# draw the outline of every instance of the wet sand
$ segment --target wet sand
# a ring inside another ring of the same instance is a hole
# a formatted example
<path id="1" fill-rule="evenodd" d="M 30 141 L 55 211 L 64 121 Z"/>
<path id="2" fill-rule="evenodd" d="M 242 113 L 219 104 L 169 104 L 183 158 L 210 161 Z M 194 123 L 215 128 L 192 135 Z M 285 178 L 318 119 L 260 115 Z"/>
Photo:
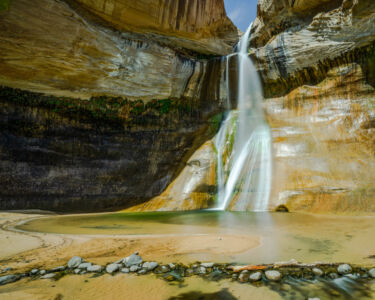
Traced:
<path id="1" fill-rule="evenodd" d="M 66 238 L 74 239 L 78 237 L 90 239 L 91 243 L 97 240 L 125 241 L 122 247 L 129 247 L 145 254 L 149 259 L 187 263 L 198 261 L 232 262 L 258 264 L 266 264 L 293 259 L 307 263 L 320 262 L 348 262 L 367 265 L 375 263 L 371 257 L 375 255 L 375 217 L 332 216 L 286 213 L 244 213 L 222 212 L 192 212 L 188 213 L 138 213 L 134 214 L 120 213 L 92 215 L 48 217 L 27 223 L 17 228 L 34 232 L 46 232 L 56 236 L 56 232 Z"/>
<path id="2" fill-rule="evenodd" d="M 118 274 L 114 276 L 106 275 L 99 277 L 93 279 L 91 275 L 75 276 L 68 276 L 63 278 L 56 282 L 48 280 L 24 281 L 19 282 L 6 286 L 0 287 L 0 299 L 39 300 L 64 299 L 101 299 L 164 300 L 184 294 L 192 294 L 190 298 L 185 297 L 185 299 L 198 299 L 203 294 L 216 294 L 216 297 L 211 299 L 260 299 L 275 300 L 282 299 L 278 294 L 265 287 L 257 288 L 250 285 L 242 285 L 238 283 L 233 283 L 228 281 L 214 282 L 205 281 L 199 278 L 187 278 L 183 284 L 169 284 L 159 279 L 152 275 L 139 277 L 135 275 L 130 275 Z M 236 298 L 223 298 L 228 295 Z M 221 298 L 217 295 L 221 292 Z"/>
<path id="3" fill-rule="evenodd" d="M 17 274 L 35 268 L 47 269 L 61 265 L 65 265 L 72 256 L 78 255 L 93 263 L 104 265 L 139 251 L 145 261 L 157 261 L 161 263 L 180 262 L 188 264 L 197 260 L 201 261 L 259 263 L 269 263 L 288 260 L 292 258 L 305 262 L 319 261 L 334 262 L 347 262 L 369 266 L 375 264 L 375 260 L 370 256 L 375 255 L 375 217 L 341 217 L 283 214 L 272 215 L 220 214 L 178 214 L 144 215 L 110 214 L 70 216 L 47 216 L 36 214 L 0 213 L 0 269 L 11 266 Z M 183 283 L 169 284 L 153 275 L 141 276 L 118 274 L 114 276 L 106 275 L 95 278 L 90 275 L 73 275 L 64 277 L 58 281 L 22 279 L 18 282 L 0 287 L 0 299 L 165 299 L 182 294 L 189 294 L 194 300 L 194 292 L 213 293 L 216 300 L 220 292 L 225 299 L 281 299 L 279 294 L 266 287 L 258 288 L 229 281 L 212 282 L 197 278 L 188 278 Z M 175 299 L 190 299 L 186 296 Z"/>

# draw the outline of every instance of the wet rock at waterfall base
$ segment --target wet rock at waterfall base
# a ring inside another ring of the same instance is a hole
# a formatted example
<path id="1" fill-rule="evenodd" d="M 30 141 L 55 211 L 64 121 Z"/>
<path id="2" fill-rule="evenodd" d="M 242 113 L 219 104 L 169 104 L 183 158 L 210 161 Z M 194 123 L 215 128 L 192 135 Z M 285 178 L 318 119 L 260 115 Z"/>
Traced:
<path id="1" fill-rule="evenodd" d="M 285 205 L 280 205 L 276 207 L 275 211 L 277 212 L 281 212 L 285 213 L 289 212 L 289 210 L 287 206 Z"/>

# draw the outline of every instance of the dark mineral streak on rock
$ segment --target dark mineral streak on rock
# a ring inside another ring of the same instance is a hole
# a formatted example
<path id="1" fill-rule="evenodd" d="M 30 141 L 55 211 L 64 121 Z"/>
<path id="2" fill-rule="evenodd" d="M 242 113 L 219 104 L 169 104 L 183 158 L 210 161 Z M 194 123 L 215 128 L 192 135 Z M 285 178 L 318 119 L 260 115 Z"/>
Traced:
<path id="1" fill-rule="evenodd" d="M 199 144 L 210 136 L 204 135 L 209 125 L 205 120 L 207 116 L 202 115 L 198 103 L 178 101 L 156 101 L 153 108 L 146 104 L 142 113 L 136 110 L 137 104 L 130 102 L 132 112 L 124 119 L 120 116 L 111 116 L 112 120 L 108 120 L 106 115 L 97 115 L 85 117 L 82 107 L 72 105 L 67 111 L 57 106 L 55 108 L 47 106 L 46 101 L 67 102 L 67 99 L 3 88 L 0 99 L 0 149 L 1 153 L 0 170 L 0 209 L 30 209 L 34 208 L 59 211 L 92 211 L 125 208 L 144 201 L 161 193 L 183 164 L 183 159 L 191 149 L 192 145 Z M 27 102 L 31 99 L 42 99 L 41 103 Z"/>

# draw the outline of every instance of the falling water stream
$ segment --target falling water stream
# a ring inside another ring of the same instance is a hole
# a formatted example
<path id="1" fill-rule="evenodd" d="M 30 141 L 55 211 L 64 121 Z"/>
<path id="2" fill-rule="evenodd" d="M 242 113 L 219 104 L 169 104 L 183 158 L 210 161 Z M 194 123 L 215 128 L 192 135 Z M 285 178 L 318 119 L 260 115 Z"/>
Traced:
<path id="1" fill-rule="evenodd" d="M 237 59 L 238 84 L 237 91 L 237 109 L 228 111 L 215 141 L 215 145 L 218 155 L 217 159 L 218 187 L 218 199 L 217 210 L 264 211 L 268 210 L 272 176 L 271 132 L 265 118 L 262 106 L 263 98 L 263 92 L 259 76 L 248 54 L 248 45 L 251 29 L 251 24 L 237 46 L 238 52 L 227 56 L 227 74 L 228 110 L 231 96 L 231 91 L 229 83 L 229 63 L 231 59 Z"/>

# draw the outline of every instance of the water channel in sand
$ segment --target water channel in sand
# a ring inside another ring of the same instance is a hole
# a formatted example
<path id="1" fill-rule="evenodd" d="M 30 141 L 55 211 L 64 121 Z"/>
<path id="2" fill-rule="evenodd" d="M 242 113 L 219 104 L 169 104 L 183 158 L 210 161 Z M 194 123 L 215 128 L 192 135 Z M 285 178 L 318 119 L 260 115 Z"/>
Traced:
<path id="1" fill-rule="evenodd" d="M 306 263 L 319 261 L 328 262 L 349 262 L 359 264 L 375 264 L 371 256 L 375 256 L 375 217 L 328 216 L 288 213 L 221 212 L 208 212 L 200 211 L 183 213 L 175 212 L 133 213 L 116 213 L 92 215 L 55 216 L 37 219 L 18 226 L 18 228 L 27 231 L 75 235 L 123 236 L 144 237 L 167 237 L 190 241 L 183 253 L 175 258 L 182 262 L 191 262 L 195 260 L 215 260 L 222 262 L 252 263 L 256 264 L 290 260 L 295 259 Z M 211 243 L 212 248 L 224 251 L 205 251 L 200 248 L 198 252 L 194 252 L 194 241 L 199 244 L 203 242 Z M 192 249 L 188 251 L 189 245 Z"/>

